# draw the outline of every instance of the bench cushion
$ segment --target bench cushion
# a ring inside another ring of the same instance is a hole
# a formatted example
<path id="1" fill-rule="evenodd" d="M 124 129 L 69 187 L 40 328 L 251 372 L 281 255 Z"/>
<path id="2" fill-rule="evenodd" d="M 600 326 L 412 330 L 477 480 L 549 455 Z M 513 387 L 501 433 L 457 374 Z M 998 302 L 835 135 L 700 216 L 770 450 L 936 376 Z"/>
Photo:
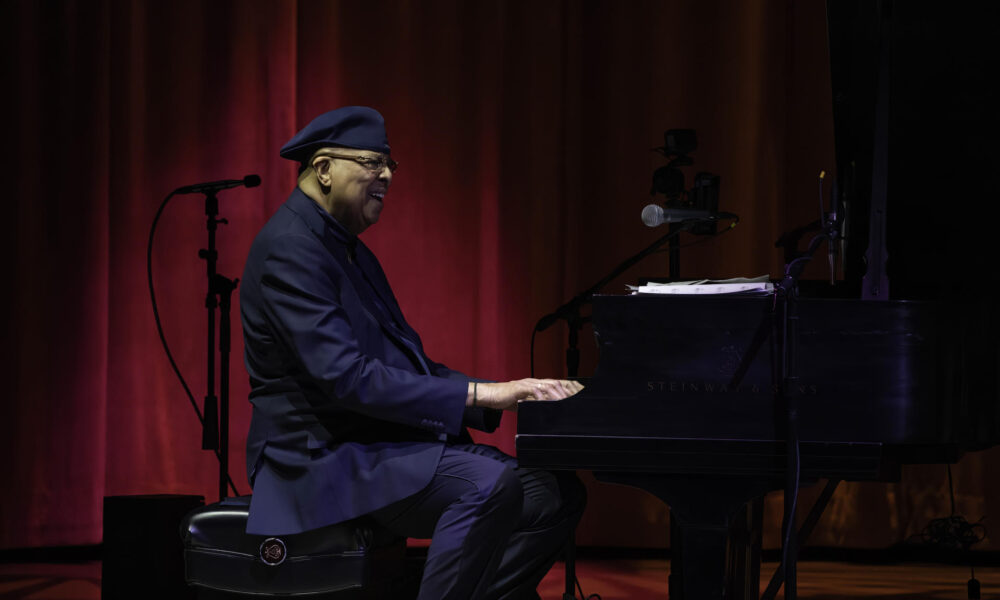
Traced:
<path id="1" fill-rule="evenodd" d="M 197 508 L 187 514 L 181 525 L 181 533 L 184 545 L 185 577 L 189 584 L 215 590 L 240 593 L 285 595 L 326 594 L 351 590 L 367 590 L 363 597 L 384 596 L 390 589 L 401 587 L 406 576 L 405 539 L 392 534 L 365 517 L 289 536 L 271 536 L 251 535 L 245 532 L 251 496 L 242 496 Z"/>

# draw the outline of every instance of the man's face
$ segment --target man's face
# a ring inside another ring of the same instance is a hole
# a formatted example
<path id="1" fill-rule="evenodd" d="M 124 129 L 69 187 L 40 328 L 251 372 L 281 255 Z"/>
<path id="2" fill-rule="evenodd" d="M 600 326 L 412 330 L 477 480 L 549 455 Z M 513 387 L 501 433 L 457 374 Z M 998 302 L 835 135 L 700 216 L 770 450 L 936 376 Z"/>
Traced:
<path id="1" fill-rule="evenodd" d="M 390 168 L 386 166 L 372 168 L 384 155 L 369 151 L 338 148 L 314 160 L 313 164 L 320 176 L 321 183 L 328 186 L 329 190 L 326 194 L 330 213 L 350 232 L 357 235 L 378 221 L 392 176 Z M 366 164 L 358 163 L 350 158 L 369 159 Z M 328 166 L 317 164 L 321 161 L 326 161 Z"/>

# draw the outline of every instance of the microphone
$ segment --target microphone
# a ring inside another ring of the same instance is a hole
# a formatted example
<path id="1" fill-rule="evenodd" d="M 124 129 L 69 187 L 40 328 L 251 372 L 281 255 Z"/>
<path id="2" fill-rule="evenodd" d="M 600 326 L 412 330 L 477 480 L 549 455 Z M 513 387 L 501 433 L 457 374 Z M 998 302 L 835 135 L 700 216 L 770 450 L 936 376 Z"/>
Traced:
<path id="1" fill-rule="evenodd" d="M 177 194 L 206 193 L 213 192 L 235 187 L 243 186 L 250 188 L 260 185 L 262 179 L 257 175 L 248 175 L 240 180 L 222 180 L 195 184 L 178 188 L 173 192 Z"/>
<path id="2" fill-rule="evenodd" d="M 656 227 L 666 223 L 671 223 L 687 221 L 715 221 L 719 219 L 734 219 L 738 217 L 734 214 L 721 212 L 715 213 L 706 210 L 663 208 L 656 204 L 649 204 L 643 209 L 641 216 L 643 223 L 649 227 Z"/>

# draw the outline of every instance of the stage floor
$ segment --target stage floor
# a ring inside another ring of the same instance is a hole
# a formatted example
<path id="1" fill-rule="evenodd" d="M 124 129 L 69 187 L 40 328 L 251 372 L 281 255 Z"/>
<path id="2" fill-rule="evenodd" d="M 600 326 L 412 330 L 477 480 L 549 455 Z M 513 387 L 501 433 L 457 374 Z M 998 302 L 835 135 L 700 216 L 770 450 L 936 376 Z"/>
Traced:
<path id="1" fill-rule="evenodd" d="M 899 600 L 910 599 L 966 600 L 970 571 L 968 567 L 913 563 L 883 564 L 864 564 L 828 561 L 803 561 L 799 563 L 798 598 L 811 600 L 868 599 Z M 667 577 L 670 560 L 603 560 L 582 558 L 577 561 L 577 577 L 585 594 L 598 593 L 602 600 L 667 600 Z M 1000 568 L 993 567 L 985 568 L 976 568 L 976 577 L 981 585 L 982 599 L 1000 598 Z M 537 589 L 544 600 L 559 600 L 564 586 L 562 563 L 557 563 Z M 778 563 L 764 562 L 761 571 L 761 593 L 765 589 Z M 783 592 L 779 592 L 778 598 L 783 598 Z"/>
<path id="2" fill-rule="evenodd" d="M 862 598 L 891 600 L 900 599 L 965 600 L 969 568 L 960 566 L 911 563 L 883 564 L 876 565 L 825 561 L 804 561 L 800 563 L 799 598 L 815 600 L 854 599 Z M 100 600 L 100 562 L 72 564 L 0 564 L 0 600 Z M 588 595 L 597 593 L 604 600 L 667 600 L 666 578 L 669 568 L 669 560 L 642 559 L 638 560 L 581 558 L 576 565 L 582 590 Z M 538 588 L 543 600 L 560 600 L 564 585 L 562 563 L 557 563 Z M 975 572 L 982 586 L 982 598 L 1000 598 L 1000 567 L 980 567 Z M 776 563 L 764 563 L 762 570 L 762 589 L 776 567 Z"/>

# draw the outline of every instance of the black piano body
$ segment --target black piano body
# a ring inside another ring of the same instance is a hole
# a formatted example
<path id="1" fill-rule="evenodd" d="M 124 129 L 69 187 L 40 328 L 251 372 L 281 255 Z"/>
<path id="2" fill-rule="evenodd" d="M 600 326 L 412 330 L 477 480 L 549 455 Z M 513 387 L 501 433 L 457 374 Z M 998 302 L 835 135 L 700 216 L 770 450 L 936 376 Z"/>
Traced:
<path id="1" fill-rule="evenodd" d="M 616 469 L 662 471 L 671 451 L 666 440 L 683 440 L 684 447 L 710 440 L 714 446 L 727 440 L 738 446 L 750 440 L 771 444 L 782 439 L 783 411 L 775 402 L 778 319 L 774 295 L 754 296 L 595 296 L 592 320 L 601 360 L 585 391 L 559 404 L 522 404 L 518 421 L 518 452 L 521 460 L 554 468 Z M 989 447 L 999 435 L 997 316 L 991 299 L 971 299 L 960 304 L 929 301 L 862 302 L 838 299 L 803 298 L 798 301 L 798 383 L 800 440 L 818 453 L 803 464 L 805 474 L 822 455 L 821 446 L 861 458 L 868 451 L 878 456 L 878 464 L 860 462 L 840 465 L 845 479 L 891 477 L 901 463 L 954 461 L 963 450 Z M 681 450 L 671 472 L 735 473 L 745 466 L 764 473 L 768 465 L 751 457 L 725 457 Z M 821 477 L 832 477 L 831 466 L 815 463 Z M 609 455 L 601 445 L 612 443 L 620 449 Z M 775 465 L 775 474 L 783 471 L 783 463 Z"/>
<path id="2" fill-rule="evenodd" d="M 517 451 L 521 465 L 551 469 L 588 469 L 602 480 L 644 488 L 668 504 L 681 534 L 683 573 L 672 572 L 672 594 L 685 598 L 719 598 L 724 580 L 726 544 L 732 519 L 747 501 L 782 487 L 786 470 L 785 419 L 774 364 L 780 359 L 781 322 L 774 294 L 703 296 L 660 295 L 596 296 L 593 300 L 593 325 L 601 356 L 595 373 L 581 393 L 560 402 L 522 402 L 518 416 Z M 1000 378 L 996 303 L 987 297 L 956 303 L 929 301 L 866 302 L 838 299 L 804 298 L 797 301 L 797 382 L 793 390 L 799 407 L 800 477 L 802 484 L 824 478 L 839 480 L 895 480 L 903 463 L 954 462 L 963 452 L 989 447 L 998 440 Z"/>

